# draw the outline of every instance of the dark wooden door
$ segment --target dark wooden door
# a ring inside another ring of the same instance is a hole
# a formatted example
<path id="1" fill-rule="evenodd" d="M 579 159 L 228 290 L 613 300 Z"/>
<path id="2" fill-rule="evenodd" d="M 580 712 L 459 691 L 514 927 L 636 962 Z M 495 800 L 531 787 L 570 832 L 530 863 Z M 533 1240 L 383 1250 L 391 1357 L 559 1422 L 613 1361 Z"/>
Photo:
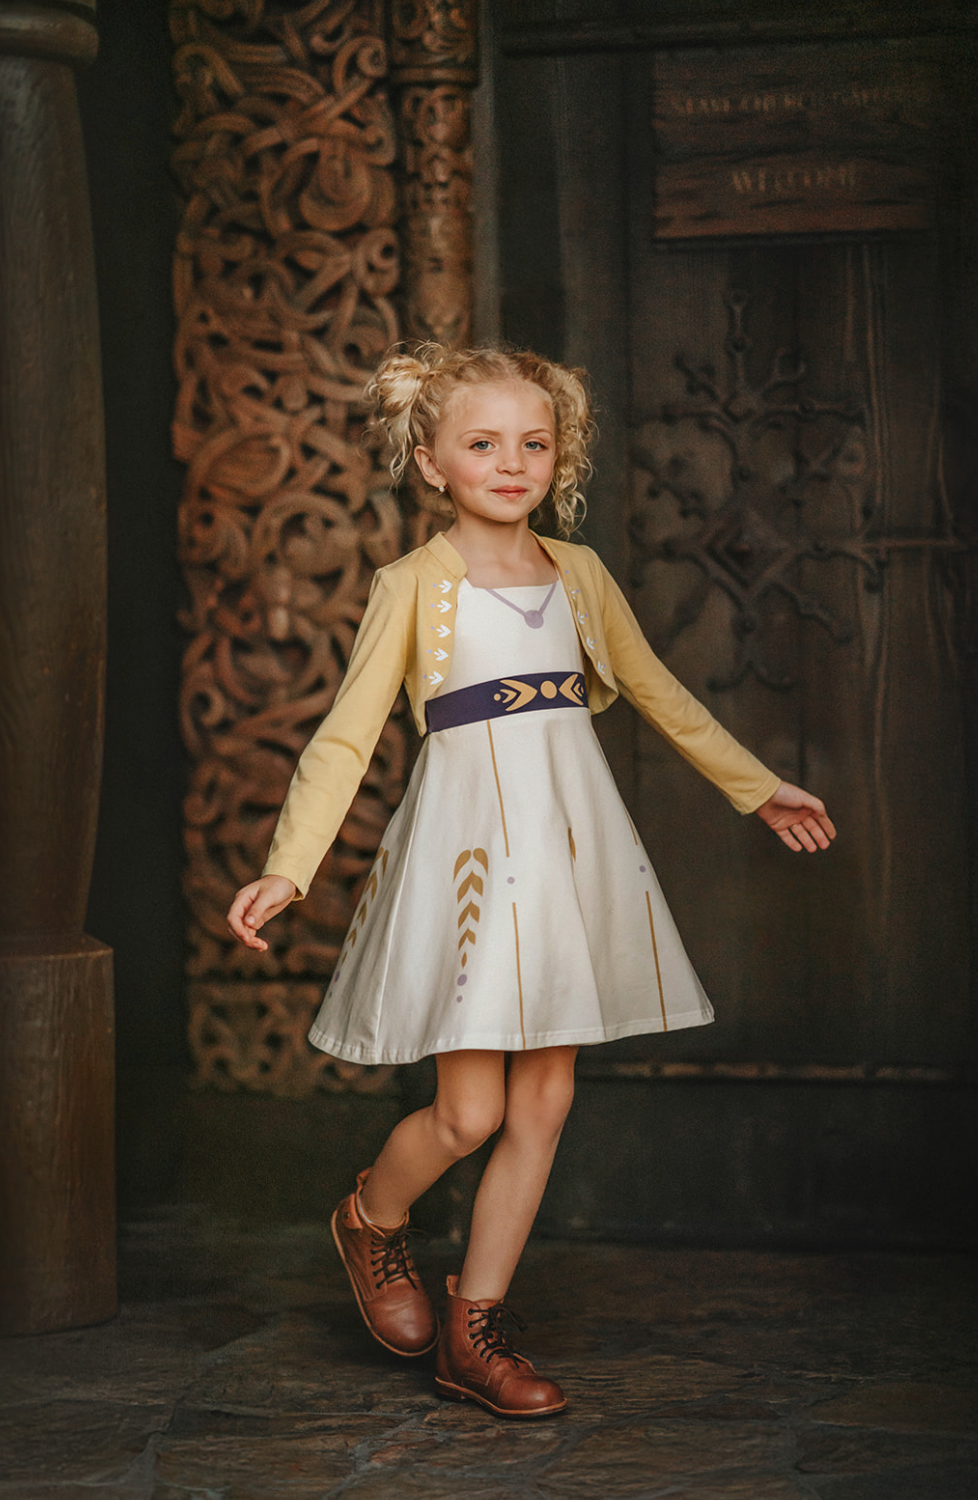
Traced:
<path id="1" fill-rule="evenodd" d="M 938 110 L 922 133 L 935 197 L 916 210 L 916 226 L 839 228 L 838 213 L 800 231 L 661 238 L 661 145 L 655 134 L 657 52 L 619 35 L 552 25 L 545 38 L 515 21 L 503 34 L 497 83 L 502 331 L 591 370 L 602 435 L 585 533 L 625 586 L 649 638 L 679 677 L 776 772 L 823 795 L 841 831 L 829 856 L 790 856 L 756 819 L 741 820 L 630 711 L 615 707 L 601 727 L 610 758 L 718 1016 L 715 1026 L 583 1052 L 579 1104 L 545 1208 L 553 1227 L 718 1238 L 953 1240 L 967 1233 L 961 1178 L 973 1147 L 973 1100 L 965 1065 L 974 1034 L 969 969 L 968 740 L 963 582 L 972 488 L 955 457 L 962 423 L 949 430 L 948 409 L 974 397 L 954 382 L 970 293 L 958 246 L 973 210 L 953 188 L 953 143 Z M 718 80 L 758 60 L 751 50 L 712 54 Z M 879 76 L 893 71 L 893 41 L 880 37 Z M 761 60 L 775 72 L 784 61 L 770 45 Z M 852 153 L 876 149 L 864 126 Z M 597 1174 L 594 1139 L 605 1141 Z"/>

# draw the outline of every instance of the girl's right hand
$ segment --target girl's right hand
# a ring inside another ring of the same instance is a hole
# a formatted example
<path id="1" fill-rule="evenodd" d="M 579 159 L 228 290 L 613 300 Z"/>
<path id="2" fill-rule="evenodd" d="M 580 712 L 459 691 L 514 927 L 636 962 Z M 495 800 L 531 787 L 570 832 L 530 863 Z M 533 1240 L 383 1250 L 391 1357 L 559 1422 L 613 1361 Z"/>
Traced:
<path id="1" fill-rule="evenodd" d="M 295 897 L 297 888 L 292 881 L 284 877 L 269 874 L 241 888 L 236 895 L 227 915 L 228 924 L 234 936 L 250 948 L 266 952 L 269 944 L 257 935 L 259 929 L 269 920 L 286 908 Z"/>

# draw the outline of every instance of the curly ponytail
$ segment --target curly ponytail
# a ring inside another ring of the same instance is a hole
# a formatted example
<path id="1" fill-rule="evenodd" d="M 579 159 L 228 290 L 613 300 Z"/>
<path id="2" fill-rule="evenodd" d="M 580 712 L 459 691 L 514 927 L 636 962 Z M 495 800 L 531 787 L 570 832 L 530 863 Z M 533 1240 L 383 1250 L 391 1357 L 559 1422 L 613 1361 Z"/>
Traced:
<path id="1" fill-rule="evenodd" d="M 419 358 L 400 353 L 393 353 L 385 358 L 366 388 L 365 399 L 374 407 L 374 418 L 371 424 L 371 430 L 380 430 L 391 447 L 390 469 L 395 483 L 400 483 L 414 449 L 420 441 L 413 418 L 430 368 Z"/>

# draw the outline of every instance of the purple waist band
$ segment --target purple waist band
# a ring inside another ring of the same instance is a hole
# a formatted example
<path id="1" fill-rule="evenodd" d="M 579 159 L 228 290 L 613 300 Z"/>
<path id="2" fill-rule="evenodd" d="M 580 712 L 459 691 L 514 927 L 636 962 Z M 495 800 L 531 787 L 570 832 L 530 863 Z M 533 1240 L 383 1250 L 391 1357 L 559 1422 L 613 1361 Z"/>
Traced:
<path id="1" fill-rule="evenodd" d="M 549 709 L 575 707 L 587 709 L 588 704 L 584 678 L 580 672 L 555 671 L 551 672 L 524 674 L 476 684 L 427 700 L 425 710 L 428 731 L 434 732 L 478 721 Z"/>

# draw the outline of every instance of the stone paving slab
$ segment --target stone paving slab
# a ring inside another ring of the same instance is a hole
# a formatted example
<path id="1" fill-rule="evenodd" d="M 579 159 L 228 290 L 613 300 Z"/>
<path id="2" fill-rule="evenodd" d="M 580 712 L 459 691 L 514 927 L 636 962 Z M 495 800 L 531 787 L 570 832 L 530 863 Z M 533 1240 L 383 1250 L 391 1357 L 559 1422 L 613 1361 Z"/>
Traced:
<path id="1" fill-rule="evenodd" d="M 433 1358 L 401 1362 L 367 1337 L 322 1225 L 247 1230 L 187 1209 L 124 1229 L 121 1246 L 122 1312 L 106 1326 L 0 1344 L 0 1500 L 493 1500 L 895 1500 L 976 1500 L 978 1492 L 978 1353 L 974 1336 L 978 1266 L 961 1256 L 759 1254 L 536 1242 L 529 1248 L 510 1297 L 532 1326 L 518 1344 L 568 1391 L 569 1411 L 538 1422 L 506 1423 L 471 1404 L 443 1402 L 433 1393 Z M 429 1245 L 424 1266 L 433 1290 L 458 1263 L 457 1248 Z"/>

